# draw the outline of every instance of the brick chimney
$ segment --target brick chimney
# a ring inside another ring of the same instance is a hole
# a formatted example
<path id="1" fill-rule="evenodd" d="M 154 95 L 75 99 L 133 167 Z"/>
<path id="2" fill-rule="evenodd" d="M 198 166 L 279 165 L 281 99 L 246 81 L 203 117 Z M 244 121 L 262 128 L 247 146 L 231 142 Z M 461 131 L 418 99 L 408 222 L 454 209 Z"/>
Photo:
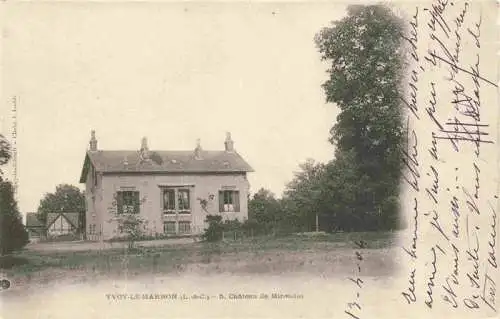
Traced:
<path id="1" fill-rule="evenodd" d="M 148 146 L 147 139 L 146 137 L 143 137 L 141 142 L 140 155 L 140 156 L 142 160 L 147 160 L 150 158 L 150 154 Z"/>
<path id="2" fill-rule="evenodd" d="M 234 143 L 232 139 L 231 138 L 231 134 L 232 133 L 228 132 L 226 134 L 226 139 L 224 143 L 225 145 L 225 151 L 228 152 L 234 152 Z"/>
<path id="3" fill-rule="evenodd" d="M 89 144 L 90 148 L 88 149 L 92 152 L 96 152 L 97 150 L 97 140 L 95 136 L 95 130 L 91 130 L 91 138 Z"/>
<path id="4" fill-rule="evenodd" d="M 200 139 L 197 139 L 197 145 L 194 151 L 194 155 L 195 159 L 200 160 L 198 159 L 202 159 L 201 151 L 202 153 L 202 151 Z"/>

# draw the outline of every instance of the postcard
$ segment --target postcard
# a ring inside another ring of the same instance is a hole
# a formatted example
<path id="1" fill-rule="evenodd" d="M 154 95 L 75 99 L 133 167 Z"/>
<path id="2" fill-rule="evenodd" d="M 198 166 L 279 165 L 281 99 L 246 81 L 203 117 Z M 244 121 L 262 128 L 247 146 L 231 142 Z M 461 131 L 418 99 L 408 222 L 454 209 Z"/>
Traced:
<path id="1" fill-rule="evenodd" d="M 496 1 L 431 0 L 379 2 L 317 1 L 27 1 L 5 0 L 0 5 L 0 255 L 0 318 L 19 318 L 494 318 L 498 316 L 497 283 L 499 278 L 497 250 L 499 178 L 498 30 Z"/>

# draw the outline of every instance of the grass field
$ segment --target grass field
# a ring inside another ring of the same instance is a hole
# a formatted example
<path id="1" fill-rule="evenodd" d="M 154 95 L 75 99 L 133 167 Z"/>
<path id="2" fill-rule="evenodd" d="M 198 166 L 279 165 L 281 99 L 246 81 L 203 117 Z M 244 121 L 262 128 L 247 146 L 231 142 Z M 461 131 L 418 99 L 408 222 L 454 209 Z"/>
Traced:
<path id="1" fill-rule="evenodd" d="M 174 274 L 195 274 L 200 275 L 221 274 L 238 275 L 300 273 L 314 274 L 327 277 L 350 273 L 355 267 L 355 249 L 362 252 L 364 260 L 366 276 L 379 276 L 390 275 L 394 268 L 394 244 L 397 239 L 395 233 L 339 233 L 315 235 L 306 234 L 277 238 L 265 237 L 217 243 L 198 242 L 187 244 L 171 244 L 158 247 L 141 247 L 141 242 L 137 242 L 137 248 L 131 251 L 121 248 L 116 248 L 79 250 L 35 249 L 30 247 L 12 256 L 2 259 L 2 273 L 17 286 L 30 286 L 34 284 L 47 284 L 51 282 L 66 281 L 83 282 L 97 280 L 101 278 L 130 278 L 136 276 L 144 276 Z M 360 251 L 354 242 L 364 240 L 368 245 Z"/>

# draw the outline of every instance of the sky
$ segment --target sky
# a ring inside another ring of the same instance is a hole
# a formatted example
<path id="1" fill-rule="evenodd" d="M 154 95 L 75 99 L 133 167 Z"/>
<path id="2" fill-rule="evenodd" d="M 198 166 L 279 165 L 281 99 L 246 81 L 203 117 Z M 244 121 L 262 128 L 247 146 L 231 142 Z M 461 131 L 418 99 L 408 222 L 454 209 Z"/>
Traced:
<path id="1" fill-rule="evenodd" d="M 11 96 L 19 97 L 17 113 L 18 199 L 21 212 L 36 211 L 41 198 L 62 182 L 79 186 L 79 178 L 91 131 L 95 129 L 99 149 L 139 149 L 142 137 L 147 136 L 150 149 L 163 150 L 193 150 L 199 137 L 203 149 L 223 149 L 225 132 L 230 131 L 237 150 L 256 171 L 249 176 L 252 192 L 264 186 L 280 196 L 299 164 L 309 158 L 324 162 L 333 157 L 333 146 L 326 141 L 338 111 L 335 105 L 326 103 L 321 84 L 327 79 L 326 64 L 322 62 L 314 42 L 314 36 L 319 30 L 345 15 L 345 6 L 325 3 L 309 4 L 213 4 L 105 3 L 12 3 L 3 11 L 2 79 L 0 132 L 11 138 L 12 131 Z"/>

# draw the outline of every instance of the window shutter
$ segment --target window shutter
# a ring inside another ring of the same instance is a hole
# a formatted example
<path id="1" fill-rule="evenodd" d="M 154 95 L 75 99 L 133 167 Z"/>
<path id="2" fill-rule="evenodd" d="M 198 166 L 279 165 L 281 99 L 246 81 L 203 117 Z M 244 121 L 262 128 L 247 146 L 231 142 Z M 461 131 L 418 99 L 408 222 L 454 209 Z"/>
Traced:
<path id="1" fill-rule="evenodd" d="M 134 203 L 134 212 L 135 214 L 139 214 L 140 212 L 140 192 L 136 191 L 133 193 Z"/>
<path id="2" fill-rule="evenodd" d="M 219 212 L 223 212 L 224 210 L 224 193 L 223 191 L 219 191 Z"/>
<path id="3" fill-rule="evenodd" d="M 117 213 L 119 214 L 123 214 L 123 192 L 118 192 L 116 193 L 117 209 Z"/>
<path id="4" fill-rule="evenodd" d="M 239 191 L 234 191 L 233 194 L 233 199 L 234 211 L 236 212 L 240 212 L 240 204 Z"/>

